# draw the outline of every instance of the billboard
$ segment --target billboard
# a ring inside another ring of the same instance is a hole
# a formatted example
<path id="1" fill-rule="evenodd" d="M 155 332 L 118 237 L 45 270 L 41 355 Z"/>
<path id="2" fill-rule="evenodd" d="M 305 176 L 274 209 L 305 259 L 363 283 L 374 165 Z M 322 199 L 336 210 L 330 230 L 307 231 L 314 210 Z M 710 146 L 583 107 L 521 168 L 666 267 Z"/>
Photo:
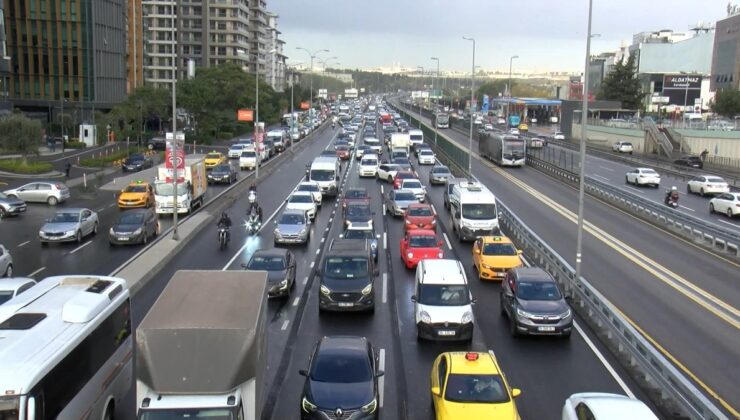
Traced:
<path id="1" fill-rule="evenodd" d="M 693 105 L 696 100 L 700 98 L 701 94 L 701 86 L 703 77 L 698 75 L 692 75 L 681 74 L 677 75 L 663 75 L 663 82 L 662 96 L 669 98 L 669 104 L 684 106 L 688 107 Z"/>
<path id="2" fill-rule="evenodd" d="M 305 101 L 304 101 L 300 103 L 300 109 L 304 110 L 308 110 L 310 107 L 310 106 L 309 102 Z"/>
<path id="3" fill-rule="evenodd" d="M 358 90 L 356 89 L 345 89 L 345 98 L 357 98 L 358 96 Z"/>
<path id="4" fill-rule="evenodd" d="M 253 111 L 250 109 L 239 109 L 237 112 L 237 120 L 240 121 L 245 122 L 249 122 L 253 121 Z"/>
<path id="5" fill-rule="evenodd" d="M 327 99 L 328 97 L 328 93 L 327 89 L 319 89 L 318 92 L 318 97 L 323 99 Z"/>
<path id="6" fill-rule="evenodd" d="M 165 170 L 166 168 L 165 182 L 172 182 L 176 172 L 172 169 L 176 167 L 177 179 L 177 183 L 184 183 L 185 155 L 184 144 L 185 138 L 184 133 L 179 132 L 175 135 L 171 132 L 167 132 L 165 138 L 166 138 L 165 157 Z"/>

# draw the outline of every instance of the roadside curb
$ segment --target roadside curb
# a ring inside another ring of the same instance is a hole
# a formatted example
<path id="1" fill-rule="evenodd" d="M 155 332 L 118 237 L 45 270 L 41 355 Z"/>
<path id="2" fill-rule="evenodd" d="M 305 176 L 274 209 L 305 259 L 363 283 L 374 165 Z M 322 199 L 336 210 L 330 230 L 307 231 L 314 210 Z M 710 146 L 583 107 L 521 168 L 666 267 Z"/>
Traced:
<path id="1" fill-rule="evenodd" d="M 44 179 L 64 177 L 64 174 L 58 171 L 54 171 L 41 174 L 20 174 L 8 172 L 0 171 L 0 176 L 7 178 L 16 179 Z"/>

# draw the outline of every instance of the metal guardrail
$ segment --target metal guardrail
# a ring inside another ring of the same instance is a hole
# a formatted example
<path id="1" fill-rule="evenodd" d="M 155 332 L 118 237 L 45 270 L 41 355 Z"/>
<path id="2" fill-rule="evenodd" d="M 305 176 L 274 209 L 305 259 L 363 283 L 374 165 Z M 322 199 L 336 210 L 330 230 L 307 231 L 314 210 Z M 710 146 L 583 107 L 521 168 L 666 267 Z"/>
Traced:
<path id="1" fill-rule="evenodd" d="M 724 419 L 728 418 L 632 326 L 608 300 L 583 277 L 575 279 L 575 270 L 543 240 L 499 200 L 500 222 L 509 237 L 532 259 L 534 263 L 552 275 L 561 286 L 572 298 L 571 306 L 598 332 L 601 338 L 627 365 L 628 369 L 638 373 L 639 377 L 644 380 L 643 385 L 652 389 L 659 400 L 659 405 L 670 412 L 677 411 L 683 416 L 700 419 Z"/>

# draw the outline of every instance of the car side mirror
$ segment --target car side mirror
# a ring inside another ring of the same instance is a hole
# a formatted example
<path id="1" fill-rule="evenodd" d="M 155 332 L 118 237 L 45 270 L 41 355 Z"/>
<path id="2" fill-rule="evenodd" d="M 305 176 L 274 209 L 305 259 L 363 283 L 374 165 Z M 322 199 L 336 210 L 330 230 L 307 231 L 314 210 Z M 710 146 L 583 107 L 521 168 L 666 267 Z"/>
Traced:
<path id="1" fill-rule="evenodd" d="M 441 392 L 440 387 L 436 387 L 436 386 L 431 388 L 431 392 L 434 396 L 438 396 L 438 398 L 441 394 Z"/>
<path id="2" fill-rule="evenodd" d="M 415 295 L 412 295 L 410 299 L 413 302 L 417 302 L 417 299 Z"/>
<path id="3" fill-rule="evenodd" d="M 306 377 L 308 376 L 308 372 L 306 370 L 302 369 L 300 369 L 299 372 L 300 375 Z"/>
<path id="4" fill-rule="evenodd" d="M 482 251 L 478 248 L 474 248 L 473 251 L 476 254 L 480 254 L 481 252 Z"/>
<path id="5" fill-rule="evenodd" d="M 242 263 L 241 266 L 242 268 L 246 270 L 248 268 L 246 263 Z"/>
<path id="6" fill-rule="evenodd" d="M 461 219 L 461 213 L 460 211 L 456 211 L 455 214 L 455 218 L 459 219 L 460 217 Z"/>
<path id="7" fill-rule="evenodd" d="M 521 394 L 522 393 L 520 389 L 516 388 L 513 388 L 512 391 L 512 397 L 515 398 L 519 397 Z"/>
<path id="8" fill-rule="evenodd" d="M 523 251 L 521 250 L 517 250 L 517 255 L 522 255 L 523 253 Z"/>
<path id="9" fill-rule="evenodd" d="M 383 376 L 384 376 L 384 371 L 380 370 L 375 373 L 375 377 L 377 378 Z"/>
<path id="10" fill-rule="evenodd" d="M 476 304 L 477 302 L 477 298 L 471 298 L 471 304 Z"/>
<path id="11" fill-rule="evenodd" d="M 566 302 L 571 303 L 573 301 L 573 297 L 571 293 L 565 293 L 564 296 L 564 300 L 565 298 Z"/>

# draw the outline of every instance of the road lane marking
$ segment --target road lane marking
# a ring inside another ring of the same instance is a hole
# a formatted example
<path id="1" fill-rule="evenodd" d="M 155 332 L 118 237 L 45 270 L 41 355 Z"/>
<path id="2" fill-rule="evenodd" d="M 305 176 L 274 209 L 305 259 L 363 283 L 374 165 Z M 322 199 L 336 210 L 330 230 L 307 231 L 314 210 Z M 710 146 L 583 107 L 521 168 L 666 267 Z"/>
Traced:
<path id="1" fill-rule="evenodd" d="M 308 280 L 308 276 L 304 277 L 302 284 L 303 283 L 305 285 L 306 285 Z M 312 262 L 312 266 L 313 268 L 313 264 Z"/>
<path id="2" fill-rule="evenodd" d="M 641 190 L 631 186 L 626 186 L 626 188 L 628 188 L 641 194 L 643 193 L 643 190 Z"/>
<path id="3" fill-rule="evenodd" d="M 73 254 L 80 250 L 88 245 L 89 245 L 94 241 L 90 240 L 89 241 L 79 246 L 70 252 L 69 254 Z"/>
<path id="4" fill-rule="evenodd" d="M 387 273 L 383 273 L 383 277 L 382 284 L 383 282 L 382 298 L 382 302 L 385 303 L 387 302 Z"/>
<path id="5" fill-rule="evenodd" d="M 438 214 L 434 205 L 430 203 L 432 209 L 435 215 Z"/>
<path id="6" fill-rule="evenodd" d="M 282 325 L 281 328 L 282 331 L 284 331 L 286 330 L 288 326 L 290 321 L 289 320 L 285 320 Z"/>
<path id="7" fill-rule="evenodd" d="M 112 203 L 108 205 L 108 208 L 111 208 L 117 205 L 117 203 Z"/>
<path id="8" fill-rule="evenodd" d="M 635 394 L 631 390 L 598 349 L 577 322 L 574 319 L 573 326 L 578 332 L 592 351 L 601 362 L 612 377 L 627 395 L 631 398 L 636 398 Z"/>
<path id="9" fill-rule="evenodd" d="M 379 407 L 383 408 L 384 400 L 384 383 L 385 375 L 378 378 L 379 392 Z M 378 370 L 385 372 L 385 349 L 381 348 L 379 351 L 379 363 Z"/>
<path id="10" fill-rule="evenodd" d="M 593 176 L 593 177 L 602 179 L 603 180 L 607 182 L 611 181 L 606 177 L 599 175 L 595 174 L 591 176 Z"/>
<path id="11" fill-rule="evenodd" d="M 387 212 L 386 206 L 387 205 L 383 204 L 383 216 L 385 216 Z"/>
<path id="12" fill-rule="evenodd" d="M 323 244 L 324 243 L 326 238 L 324 237 L 321 238 L 321 243 Z"/>
<path id="13" fill-rule="evenodd" d="M 452 247 L 448 237 L 445 232 L 443 232 L 443 236 L 445 240 L 449 250 L 452 250 Z"/>
<path id="14" fill-rule="evenodd" d="M 716 219 L 718 222 L 727 224 L 732 226 L 736 228 L 739 227 L 736 224 L 729 222 L 725 220 L 720 219 Z"/>
<path id="15" fill-rule="evenodd" d="M 41 272 L 45 270 L 47 268 L 44 266 L 31 273 L 26 276 L 28 277 L 32 277 Z"/>
<path id="16" fill-rule="evenodd" d="M 300 297 L 296 297 L 293 302 L 292 306 L 294 306 L 294 307 L 298 305 L 300 301 Z"/>
<path id="17" fill-rule="evenodd" d="M 320 253 L 320 249 L 317 249 L 316 251 L 316 255 L 318 255 Z"/>
<path id="18" fill-rule="evenodd" d="M 680 205 L 678 206 L 686 210 L 693 212 L 695 212 L 695 210 L 684 206 L 682 205 Z"/>
<path id="19" fill-rule="evenodd" d="M 315 264 L 315 261 L 312 261 L 310 265 L 310 268 L 313 268 Z"/>
<path id="20" fill-rule="evenodd" d="M 603 166 L 599 166 L 600 168 L 605 170 L 608 171 L 613 172 L 614 170 L 614 169 Z"/>
<path id="21" fill-rule="evenodd" d="M 22 247 L 28 244 L 29 242 L 30 244 L 30 240 L 19 244 L 18 247 Z"/>
<path id="22" fill-rule="evenodd" d="M 381 184 L 380 186 L 381 194 L 384 194 L 384 186 Z"/>
<path id="23" fill-rule="evenodd" d="M 387 249 L 387 234 L 385 231 L 383 234 L 383 248 L 386 249 Z"/>
<path id="24" fill-rule="evenodd" d="M 105 207 L 97 209 L 96 208 L 96 212 L 97 212 L 99 213 L 104 211 L 105 209 Z"/>

